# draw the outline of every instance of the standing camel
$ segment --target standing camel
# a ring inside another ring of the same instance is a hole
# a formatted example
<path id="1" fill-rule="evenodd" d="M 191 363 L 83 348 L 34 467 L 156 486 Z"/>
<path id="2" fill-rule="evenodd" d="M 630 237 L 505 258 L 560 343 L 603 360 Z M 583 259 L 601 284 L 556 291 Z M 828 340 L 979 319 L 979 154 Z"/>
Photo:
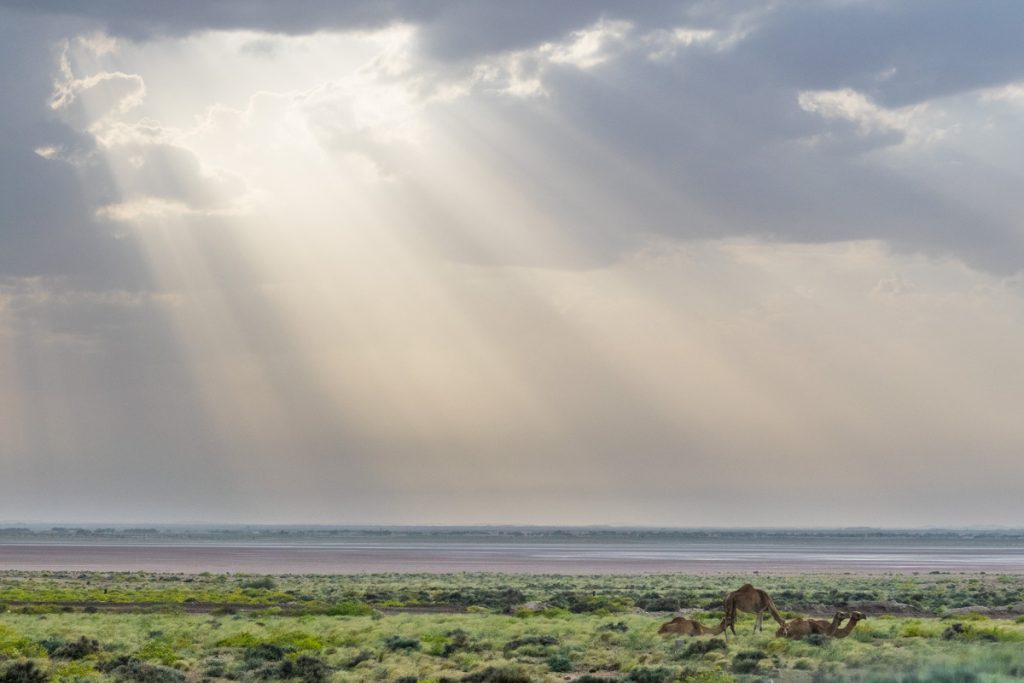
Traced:
<path id="1" fill-rule="evenodd" d="M 780 627 L 776 632 L 776 637 L 787 637 L 798 641 L 811 634 L 819 634 L 833 637 L 842 620 L 851 616 L 843 611 L 837 611 L 831 622 L 817 619 L 795 619 L 789 622 L 786 627 Z"/>
<path id="2" fill-rule="evenodd" d="M 741 588 L 727 594 L 724 602 L 725 612 L 725 618 L 731 631 L 735 635 L 735 620 L 737 610 L 756 614 L 756 619 L 754 630 L 761 632 L 763 612 L 767 610 L 784 631 L 787 625 L 776 608 L 771 598 L 765 591 L 755 588 L 750 584 L 744 584 Z"/>
<path id="3" fill-rule="evenodd" d="M 677 617 L 659 627 L 658 634 L 677 634 L 683 636 L 716 635 L 721 634 L 725 629 L 727 624 L 725 618 L 715 627 L 706 627 L 701 622 L 683 617 Z"/>

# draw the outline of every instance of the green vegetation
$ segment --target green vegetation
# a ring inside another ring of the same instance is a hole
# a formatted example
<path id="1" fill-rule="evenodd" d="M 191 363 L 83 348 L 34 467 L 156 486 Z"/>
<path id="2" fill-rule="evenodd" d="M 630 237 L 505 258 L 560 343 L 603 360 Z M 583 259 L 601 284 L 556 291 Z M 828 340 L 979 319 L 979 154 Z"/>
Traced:
<path id="1" fill-rule="evenodd" d="M 883 611 L 893 615 L 938 616 L 955 609 L 960 622 L 987 616 L 1009 616 L 1015 608 L 1024 615 L 1024 575 L 966 574 L 807 575 L 775 577 L 740 575 L 695 575 L 589 576 L 473 574 L 389 574 L 341 576 L 299 575 L 273 577 L 248 575 L 44 572 L 4 572 L 0 574 L 0 603 L 17 612 L 29 609 L 42 612 L 93 607 L 102 611 L 125 607 L 135 611 L 176 609 L 189 612 L 270 610 L 275 614 L 296 615 L 368 616 L 376 610 L 396 608 L 463 610 L 474 608 L 510 613 L 526 604 L 542 603 L 546 614 L 620 613 L 638 609 L 654 612 L 720 609 L 723 593 L 749 581 L 770 592 L 781 610 L 797 613 L 818 612 L 835 607 L 849 607 L 872 613 Z"/>
<path id="2" fill-rule="evenodd" d="M 723 683 L 729 681 L 862 681 L 866 683 L 992 683 L 1024 677 L 1024 604 L 1024 577 L 977 574 L 758 577 L 677 575 L 568 577 L 479 574 L 320 576 L 171 575 L 136 573 L 5 572 L 0 579 L 0 683 L 22 681 L 173 683 L 197 681 L 405 681 L 590 681 Z M 819 614 L 854 605 L 869 614 L 849 638 L 791 641 L 774 638 L 770 620 L 764 633 L 752 634 L 752 616 L 737 623 L 738 638 L 675 639 L 655 633 L 667 615 L 652 610 L 677 605 L 707 623 L 719 619 L 723 592 L 749 580 L 771 592 L 784 615 Z"/>

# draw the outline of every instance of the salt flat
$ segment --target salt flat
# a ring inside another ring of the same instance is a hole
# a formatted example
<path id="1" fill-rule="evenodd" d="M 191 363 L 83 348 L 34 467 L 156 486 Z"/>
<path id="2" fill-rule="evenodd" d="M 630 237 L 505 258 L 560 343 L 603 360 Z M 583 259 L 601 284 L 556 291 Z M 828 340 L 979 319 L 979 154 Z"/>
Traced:
<path id="1" fill-rule="evenodd" d="M 0 569 L 194 572 L 224 572 L 334 574 L 376 572 L 468 572 L 481 571 L 548 574 L 629 574 L 683 572 L 710 573 L 763 573 L 976 571 L 1024 573 L 1024 545 L 945 541 L 933 543 L 771 541 L 763 543 L 741 542 L 466 542 L 340 541 L 328 543 L 100 542 L 0 542 Z"/>

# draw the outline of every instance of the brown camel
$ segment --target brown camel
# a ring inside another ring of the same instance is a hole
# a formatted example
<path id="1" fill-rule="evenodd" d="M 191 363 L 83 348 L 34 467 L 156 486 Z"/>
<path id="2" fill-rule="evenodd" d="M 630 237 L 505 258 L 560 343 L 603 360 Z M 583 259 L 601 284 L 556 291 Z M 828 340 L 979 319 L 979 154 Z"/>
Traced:
<path id="1" fill-rule="evenodd" d="M 735 626 L 736 610 L 756 614 L 756 619 L 754 630 L 761 632 L 763 612 L 767 610 L 782 628 L 786 629 L 786 623 L 778 612 L 772 599 L 765 591 L 755 588 L 750 584 L 746 584 L 737 590 L 727 594 L 724 604 L 726 619 L 729 628 L 735 636 Z"/>
<path id="2" fill-rule="evenodd" d="M 780 627 L 776 632 L 776 637 L 787 637 L 791 639 L 799 640 L 811 634 L 818 634 L 832 636 L 838 628 L 842 620 L 851 616 L 843 611 L 837 611 L 831 622 L 815 619 L 795 619 L 789 622 L 786 627 Z"/>
<path id="3" fill-rule="evenodd" d="M 834 638 L 845 638 L 851 633 L 858 622 L 867 618 L 862 612 L 855 611 L 850 615 L 850 619 L 844 627 L 834 632 Z"/>
<path id="4" fill-rule="evenodd" d="M 658 634 L 675 634 L 683 636 L 717 635 L 722 633 L 726 627 L 726 621 L 724 617 L 717 627 L 707 627 L 698 621 L 682 617 L 677 617 L 659 627 Z"/>

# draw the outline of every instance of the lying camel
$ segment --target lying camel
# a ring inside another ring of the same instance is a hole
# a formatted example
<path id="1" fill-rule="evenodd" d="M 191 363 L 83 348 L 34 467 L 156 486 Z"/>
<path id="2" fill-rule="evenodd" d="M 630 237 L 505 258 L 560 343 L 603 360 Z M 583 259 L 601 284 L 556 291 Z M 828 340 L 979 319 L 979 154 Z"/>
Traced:
<path id="1" fill-rule="evenodd" d="M 776 608 L 771 598 L 765 591 L 755 588 L 750 584 L 746 584 L 737 590 L 727 594 L 724 604 L 727 624 L 732 633 L 736 634 L 734 625 L 737 610 L 756 614 L 756 619 L 754 630 L 761 632 L 763 612 L 767 610 L 777 622 L 784 631 L 787 625 Z"/>
<path id="2" fill-rule="evenodd" d="M 855 611 L 850 615 L 850 619 L 844 627 L 834 632 L 834 638 L 846 638 L 851 632 L 859 621 L 866 619 L 866 616 L 862 613 L 858 611 Z"/>
<path id="3" fill-rule="evenodd" d="M 815 619 L 795 619 L 789 622 L 786 627 L 780 627 L 776 632 L 776 637 L 786 637 L 796 640 L 800 640 L 809 635 L 814 634 L 833 636 L 842 620 L 851 617 L 847 613 L 837 610 L 831 622 Z"/>
<path id="4" fill-rule="evenodd" d="M 682 617 L 677 617 L 659 627 L 658 634 L 675 634 L 683 636 L 717 635 L 722 633 L 726 627 L 726 619 L 724 619 L 715 627 L 707 627 L 698 621 Z"/>

